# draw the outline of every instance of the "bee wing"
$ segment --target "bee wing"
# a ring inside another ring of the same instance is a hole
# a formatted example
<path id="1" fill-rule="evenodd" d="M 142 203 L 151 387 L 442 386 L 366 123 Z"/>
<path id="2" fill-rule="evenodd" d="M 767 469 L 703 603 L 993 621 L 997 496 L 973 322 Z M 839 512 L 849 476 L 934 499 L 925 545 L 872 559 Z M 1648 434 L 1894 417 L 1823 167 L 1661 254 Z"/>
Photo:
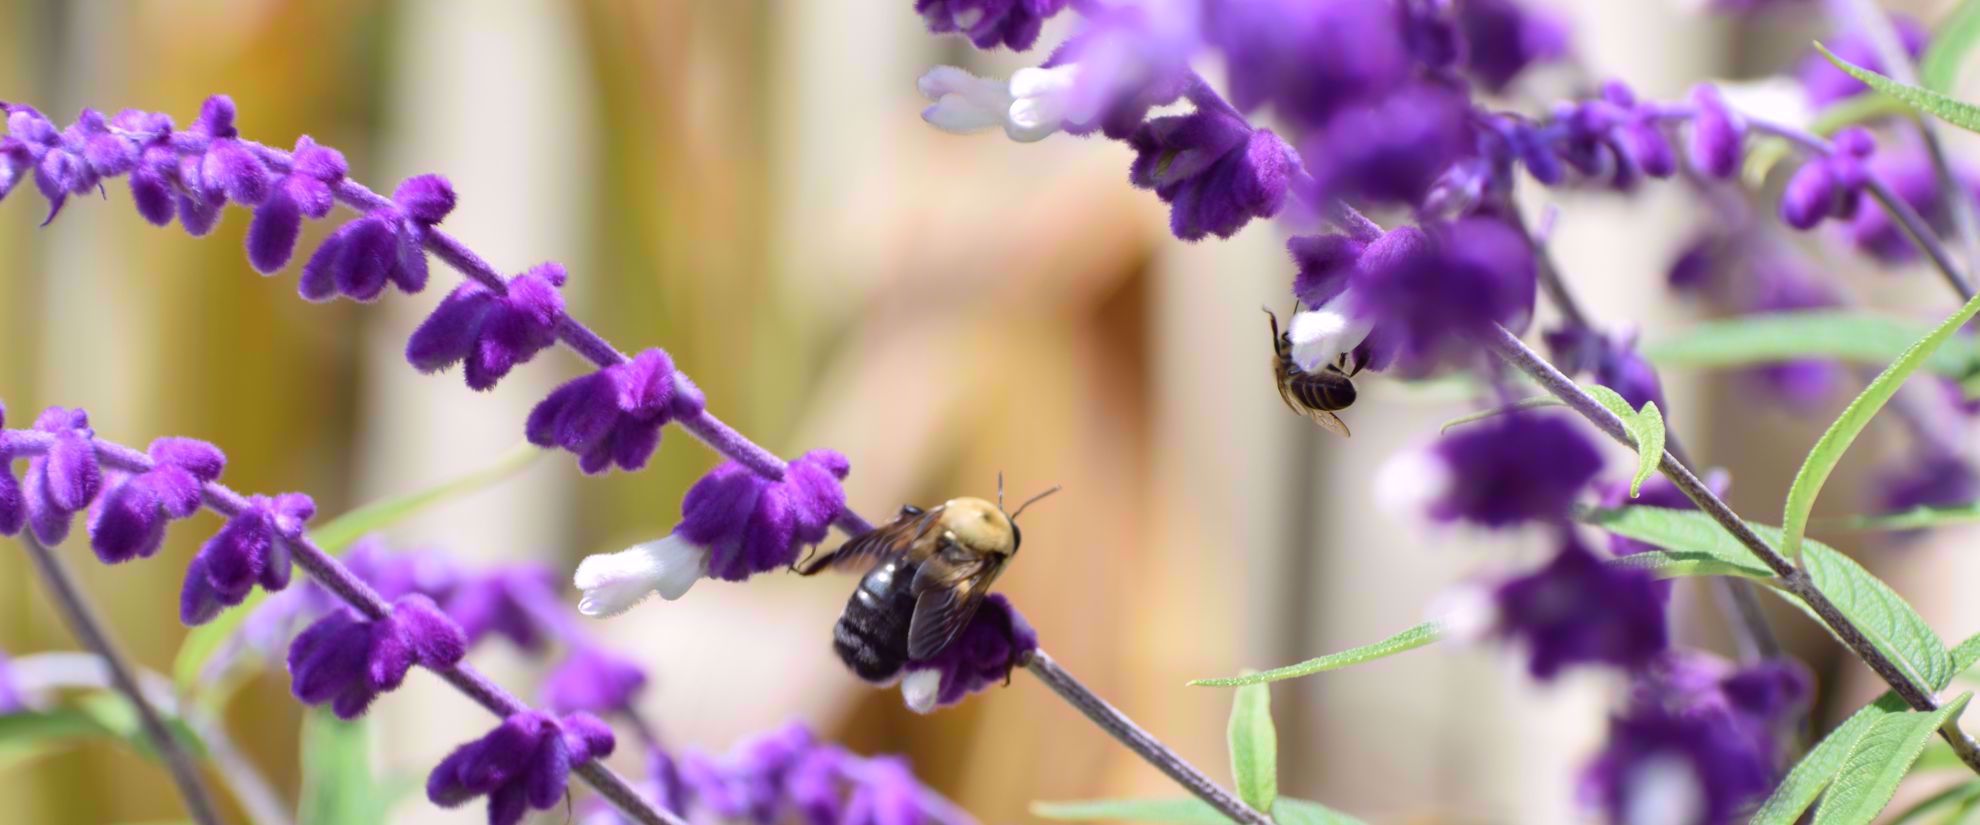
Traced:
<path id="1" fill-rule="evenodd" d="M 1303 410 L 1308 417 L 1325 429 L 1339 435 L 1344 438 L 1350 437 L 1350 432 L 1344 421 L 1333 412 L 1320 410 Z"/>
<path id="2" fill-rule="evenodd" d="M 950 551 L 933 554 L 918 567 L 912 587 L 917 599 L 910 623 L 908 645 L 909 658 L 918 660 L 930 658 L 948 646 L 968 623 L 989 591 L 990 585 L 1002 568 L 1004 557 L 955 558 Z"/>
<path id="3" fill-rule="evenodd" d="M 826 568 L 845 569 L 890 556 L 905 553 L 938 522 L 940 507 L 912 516 L 904 516 L 864 534 L 848 540 L 835 550 L 806 559 L 795 567 L 800 575 L 811 576 Z"/>

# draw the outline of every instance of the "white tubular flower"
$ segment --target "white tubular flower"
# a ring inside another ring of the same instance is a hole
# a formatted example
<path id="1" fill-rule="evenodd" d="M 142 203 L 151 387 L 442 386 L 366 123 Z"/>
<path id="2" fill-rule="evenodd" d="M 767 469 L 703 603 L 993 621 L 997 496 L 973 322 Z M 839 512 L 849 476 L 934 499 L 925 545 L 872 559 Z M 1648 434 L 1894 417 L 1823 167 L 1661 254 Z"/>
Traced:
<path id="1" fill-rule="evenodd" d="M 639 544 L 618 553 L 592 555 L 582 560 L 574 575 L 574 585 L 582 591 L 579 611 L 587 616 L 602 617 L 622 613 L 656 592 L 664 599 L 675 600 L 685 594 L 697 580 L 706 576 L 709 551 L 673 534 L 658 540 Z"/>
<path id="2" fill-rule="evenodd" d="M 1079 78 L 1079 64 L 1067 64 L 1056 67 L 1020 69 L 1012 75 L 1008 91 L 1012 101 L 1008 108 L 1007 136 L 1018 142 L 1035 142 L 1058 132 L 1069 118 L 1080 121 L 1091 120 L 1094 112 L 1073 112 L 1075 86 Z"/>
<path id="3" fill-rule="evenodd" d="M 943 131 L 955 134 L 965 134 L 1002 126 L 1008 131 L 1007 117 L 1013 101 L 1005 82 L 977 77 L 962 69 L 952 66 L 936 66 L 922 76 L 916 84 L 922 95 L 934 103 L 923 110 L 922 116 L 925 121 Z"/>
<path id="4" fill-rule="evenodd" d="M 935 709 L 941 688 L 941 669 L 936 669 L 910 670 L 902 680 L 900 686 L 905 704 L 911 710 L 920 714 L 930 713 Z"/>
<path id="5" fill-rule="evenodd" d="M 1361 344 L 1372 330 L 1371 321 L 1350 316 L 1345 309 L 1351 293 L 1344 292 L 1316 310 L 1296 313 L 1289 324 L 1288 331 L 1294 361 L 1303 370 L 1311 372 L 1321 369 Z"/>

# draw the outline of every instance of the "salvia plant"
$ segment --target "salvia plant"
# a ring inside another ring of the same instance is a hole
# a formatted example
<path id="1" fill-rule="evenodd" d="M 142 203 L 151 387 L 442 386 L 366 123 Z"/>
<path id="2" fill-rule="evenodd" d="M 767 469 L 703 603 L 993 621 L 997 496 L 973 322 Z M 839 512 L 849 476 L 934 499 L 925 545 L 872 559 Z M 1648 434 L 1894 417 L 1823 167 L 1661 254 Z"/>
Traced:
<path id="1" fill-rule="evenodd" d="M 170 770 L 194 822 L 219 823 L 203 761 L 258 823 L 290 823 L 293 810 L 229 741 L 214 698 L 257 668 L 282 667 L 324 748 L 363 748 L 330 718 L 356 719 L 424 668 L 494 716 L 431 769 L 423 788 L 432 805 L 481 805 L 495 825 L 566 804 L 574 777 L 598 794 L 565 816 L 589 822 L 970 823 L 898 758 L 855 755 L 796 724 L 773 728 L 720 756 L 672 748 L 636 708 L 650 675 L 589 636 L 585 622 L 688 596 L 701 578 L 738 582 L 799 568 L 809 550 L 851 539 L 840 558 L 885 565 L 900 525 L 934 524 L 917 578 L 914 626 L 838 630 L 848 663 L 897 682 L 907 706 L 927 713 L 1029 674 L 1177 783 L 1187 797 L 1038 804 L 1041 817 L 1179 822 L 1360 822 L 1320 803 L 1281 797 L 1268 685 L 1402 653 L 1453 637 L 1499 642 L 1535 683 L 1578 671 L 1612 672 L 1620 685 L 1603 745 L 1572 784 L 1593 820 L 1638 825 L 1876 821 L 1913 769 L 1980 770 L 1980 748 L 1957 724 L 1970 695 L 1951 688 L 1980 658 L 1980 636 L 1950 647 L 1897 592 L 1809 533 L 1811 507 L 1845 451 L 1887 405 L 1908 436 L 1910 458 L 1883 471 L 1880 502 L 1851 526 L 1908 532 L 1980 518 L 1980 478 L 1946 423 L 1974 413 L 1980 349 L 1963 330 L 1977 313 L 1980 176 L 1946 157 L 1941 124 L 1980 131 L 1980 110 L 1947 94 L 1980 28 L 1980 2 L 1966 2 L 1934 25 L 1886 14 L 1865 0 L 1709 0 L 1715 11 L 1752 18 L 1825 10 L 1837 32 L 1790 70 L 1815 118 L 1782 116 L 1737 85 L 1701 84 L 1673 100 L 1645 98 L 1621 80 L 1584 81 L 1564 22 L 1510 0 L 920 0 L 898 10 L 983 50 L 1043 55 L 1005 79 L 937 65 L 918 78 L 928 125 L 948 133 L 1000 132 L 1012 141 L 1119 140 L 1132 154 L 1126 181 L 1168 204 L 1170 231 L 1187 243 L 1274 221 L 1289 235 L 1280 276 L 1298 309 L 1285 321 L 1282 381 L 1336 371 L 1367 382 L 1455 379 L 1475 395 L 1474 410 L 1376 472 L 1385 499 L 1435 525 L 1546 536 L 1546 558 L 1475 580 L 1432 620 L 1367 645 L 1268 671 L 1196 682 L 1236 689 L 1228 734 L 1234 787 L 1227 790 L 1082 685 L 1041 648 L 1052 635 L 988 589 L 998 567 L 965 551 L 1016 548 L 1018 535 L 910 509 L 876 527 L 845 504 L 854 456 L 820 448 L 785 460 L 734 430 L 656 341 L 624 352 L 567 312 L 561 290 L 576 274 L 553 262 L 505 272 L 441 227 L 458 200 L 453 181 L 420 174 L 380 194 L 334 149 L 303 135 L 287 150 L 249 139 L 231 99 L 214 95 L 184 124 L 163 113 L 87 109 L 65 124 L 24 103 L 1 103 L 0 198 L 30 186 L 46 202 L 44 224 L 122 184 L 143 220 L 203 237 L 235 206 L 248 212 L 247 266 L 267 275 L 294 270 L 304 300 L 371 302 L 461 276 L 404 347 L 408 365 L 486 390 L 558 345 L 588 362 L 516 424 L 530 446 L 444 488 L 325 520 L 303 492 L 247 493 L 227 487 L 221 445 L 168 435 L 140 448 L 99 438 L 81 408 L 0 416 L 0 534 L 16 537 L 87 652 L 0 657 L 0 716 L 126 736 Z M 628 550 L 589 557 L 574 569 L 469 566 L 439 550 L 395 550 L 366 537 L 429 500 L 497 480 L 542 450 L 569 453 L 585 474 L 642 470 L 671 426 L 719 453 L 723 461 L 684 493 L 678 521 Z M 1547 227 L 1518 206 L 1560 190 L 1634 191 L 1682 186 L 1709 218 L 1669 265 L 1669 288 L 1728 316 L 1646 347 L 1624 320 L 1592 317 L 1547 251 Z M 1667 420 L 1659 366 L 1741 366 L 1760 393 L 1794 409 L 1856 389 L 1786 489 L 1778 526 L 1737 515 L 1723 500 L 1729 478 L 1696 464 Z M 204 510 L 224 519 L 180 576 L 180 621 L 196 629 L 171 679 L 132 667 L 64 567 L 82 543 L 104 564 L 147 563 L 173 524 Z M 1961 305 L 1932 327 L 1853 309 L 1790 235 L 1814 231 L 1876 263 L 1929 265 Z M 1888 685 L 1889 691 L 1829 730 L 1809 729 L 1812 673 L 1784 654 L 1756 601 L 1764 590 L 1799 608 Z M 1741 647 L 1737 661 L 1673 645 L 1666 608 L 1678 577 L 1719 589 Z M 466 657 L 490 642 L 556 663 L 528 698 L 492 681 Z M 1901 813 L 1903 821 L 1980 815 L 1980 778 Z M 1549 72 L 1575 89 L 1550 106 L 1508 103 Z M 924 640 L 922 612 L 931 599 L 973 604 Z M 81 686 L 124 712 L 60 705 L 54 693 Z M 1630 473 L 1606 474 L 1603 438 L 1634 451 Z M 340 222 L 314 250 L 297 249 L 305 220 Z M 630 779 L 600 760 L 624 750 L 644 767 Z M 1558 323 L 1533 329 L 1542 295 Z"/>

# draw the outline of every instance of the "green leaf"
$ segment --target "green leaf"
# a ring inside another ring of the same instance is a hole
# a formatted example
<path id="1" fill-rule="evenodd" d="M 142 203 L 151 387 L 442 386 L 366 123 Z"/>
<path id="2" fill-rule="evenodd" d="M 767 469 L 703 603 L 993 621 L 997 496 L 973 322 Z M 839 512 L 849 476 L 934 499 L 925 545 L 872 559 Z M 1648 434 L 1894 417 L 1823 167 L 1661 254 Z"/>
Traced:
<path id="1" fill-rule="evenodd" d="M 1033 802 L 1030 813 L 1040 818 L 1059 821 L 1100 821 L 1149 823 L 1153 825 L 1228 825 L 1231 821 L 1201 799 L 1098 800 L 1071 802 Z M 1338 812 L 1316 802 L 1282 797 L 1272 811 L 1273 818 L 1283 825 L 1363 825 L 1361 820 Z"/>
<path id="2" fill-rule="evenodd" d="M 139 752 L 149 757 L 157 757 L 155 746 L 144 727 L 138 711 L 124 695 L 113 691 L 105 690 L 78 696 L 72 703 L 75 710 L 87 716 L 104 731 L 123 740 Z M 205 758 L 204 744 L 190 726 L 177 717 L 165 716 L 161 713 L 165 726 L 191 757 Z"/>
<path id="3" fill-rule="evenodd" d="M 85 740 L 112 736 L 88 715 L 73 708 L 57 708 L 45 711 L 24 711 L 0 715 L 0 770 L 33 761 Z"/>
<path id="4" fill-rule="evenodd" d="M 1980 294 L 1975 297 L 1911 347 L 1879 375 L 1845 409 L 1811 449 L 1789 490 L 1783 518 L 1783 537 L 1779 550 L 1791 559 L 1799 560 L 1809 515 L 1823 485 L 1851 444 L 1912 373 L 1964 324 L 1980 312 Z"/>
<path id="5" fill-rule="evenodd" d="M 1521 410 L 1537 409 L 1552 406 L 1564 406 L 1564 402 L 1551 396 L 1537 396 L 1523 399 L 1511 404 L 1476 412 L 1449 420 L 1441 426 L 1440 433 L 1446 433 L 1456 427 Z"/>
<path id="6" fill-rule="evenodd" d="M 1933 90 L 1899 82 L 1839 58 L 1820 43 L 1815 43 L 1816 48 L 1835 65 L 1880 93 L 1896 99 L 1916 109 L 1933 115 L 1951 124 L 1970 131 L 1980 131 L 1980 108 L 1957 100 Z"/>
<path id="7" fill-rule="evenodd" d="M 1443 630 L 1435 621 L 1428 621 L 1412 627 L 1380 641 L 1295 664 L 1261 672 L 1226 678 L 1199 679 L 1187 683 L 1192 686 L 1230 687 L 1260 684 L 1305 676 L 1371 661 L 1429 645 L 1441 639 Z"/>
<path id="8" fill-rule="evenodd" d="M 1634 444 L 1639 457 L 1639 466 L 1631 485 L 1631 498 L 1638 496 L 1642 484 L 1655 474 L 1663 456 L 1666 434 L 1663 417 L 1653 401 L 1649 401 L 1639 410 L 1631 410 L 1626 400 L 1610 388 L 1597 385 L 1588 388 L 1597 400 L 1621 419 Z"/>
<path id="9" fill-rule="evenodd" d="M 1767 364 L 1806 358 L 1832 359 L 1882 367 L 1902 356 L 1908 348 L 1931 331 L 1926 324 L 1900 317 L 1858 310 L 1817 310 L 1766 313 L 1696 324 L 1672 337 L 1645 344 L 1640 352 L 1656 365 L 1666 367 L 1728 368 Z M 1962 378 L 1980 368 L 1980 342 L 1955 337 L 1929 356 L 1927 364 L 1934 372 L 1952 378 Z"/>
<path id="10" fill-rule="evenodd" d="M 1921 84 L 1927 88 L 1941 92 L 1950 92 L 1957 83 L 1962 62 L 1980 35 L 1980 0 L 1965 0 L 1953 13 L 1939 23 L 1932 34 L 1931 41 L 1920 63 L 1919 74 Z"/>
<path id="11" fill-rule="evenodd" d="M 343 514 L 310 531 L 310 538 L 327 553 L 337 554 L 361 537 L 385 529 L 433 507 L 508 479 L 526 468 L 545 452 L 525 442 L 509 450 L 489 464 L 452 479 L 408 495 L 376 501 Z M 173 676 L 182 691 L 190 693 L 211 678 L 205 671 L 208 663 L 235 636 L 241 624 L 266 597 L 264 590 L 255 589 L 244 603 L 224 612 L 208 623 L 192 629 L 182 643 L 173 665 Z"/>
<path id="12" fill-rule="evenodd" d="M 1277 799 L 1277 744 L 1275 727 L 1271 716 L 1269 686 L 1264 684 L 1243 686 L 1236 692 L 1228 725 L 1228 744 L 1233 772 L 1239 797 L 1258 811 L 1270 811 Z"/>
<path id="13" fill-rule="evenodd" d="M 1814 585 L 1882 652 L 1917 685 L 1935 690 L 1948 684 L 1955 671 L 1954 662 L 1937 635 L 1902 597 L 1846 556 L 1818 542 L 1808 541 L 1803 563 Z M 1672 564 L 1686 564 L 1706 568 L 1713 574 L 1745 575 L 1773 585 L 1777 580 L 1740 543 L 1703 512 L 1645 507 L 1627 507 L 1618 509 L 1590 509 L 1577 514 L 1578 519 L 1608 531 L 1664 548 Z M 1748 526 L 1766 543 L 1778 549 L 1783 541 L 1781 529 L 1749 522 Z M 1808 605 L 1775 588 L 1776 592 L 1820 622 Z M 1659 556 L 1639 563 L 1655 568 Z M 1632 556 L 1618 562 L 1632 564 Z"/>
<path id="14" fill-rule="evenodd" d="M 365 825 L 381 821 L 384 804 L 371 772 L 369 752 L 370 741 L 368 720 L 341 721 L 326 709 L 318 708 L 306 711 L 301 741 L 302 786 L 299 807 L 299 825 Z"/>
<path id="15" fill-rule="evenodd" d="M 1875 702 L 1861 709 L 1827 735 L 1792 768 L 1750 821 L 1750 825 L 1793 825 L 1832 782 L 1859 739 L 1883 717 L 1905 713 L 1910 709 L 1895 693 L 1888 692 Z"/>
<path id="16" fill-rule="evenodd" d="M 1980 503 L 1942 508 L 1919 507 L 1899 513 L 1875 516 L 1855 516 L 1844 520 L 1844 525 L 1850 529 L 1869 530 L 1910 530 L 1980 522 Z"/>
<path id="17" fill-rule="evenodd" d="M 1971 698 L 1972 693 L 1965 693 L 1933 712 L 1910 711 L 1878 716 L 1851 748 L 1817 812 L 1814 825 L 1868 825 L 1888 805 L 1911 765 L 1940 726 L 1956 716 Z"/>

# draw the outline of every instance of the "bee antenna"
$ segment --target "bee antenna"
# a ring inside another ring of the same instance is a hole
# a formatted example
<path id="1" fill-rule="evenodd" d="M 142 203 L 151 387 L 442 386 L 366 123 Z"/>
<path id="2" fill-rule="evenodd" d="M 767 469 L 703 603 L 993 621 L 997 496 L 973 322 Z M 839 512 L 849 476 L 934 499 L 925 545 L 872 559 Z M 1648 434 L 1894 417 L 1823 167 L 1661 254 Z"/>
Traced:
<path id="1" fill-rule="evenodd" d="M 1000 470 L 997 475 L 997 483 L 998 505 L 1001 511 L 1004 506 L 1004 479 L 1003 474 Z"/>
<path id="2" fill-rule="evenodd" d="M 1060 491 L 1063 485 L 1054 485 L 1054 486 L 1024 501 L 1017 510 L 1009 515 L 1010 519 L 1014 522 L 1022 512 L 1032 504 L 1053 494 Z M 1000 496 L 1000 510 L 1002 505 Z"/>

